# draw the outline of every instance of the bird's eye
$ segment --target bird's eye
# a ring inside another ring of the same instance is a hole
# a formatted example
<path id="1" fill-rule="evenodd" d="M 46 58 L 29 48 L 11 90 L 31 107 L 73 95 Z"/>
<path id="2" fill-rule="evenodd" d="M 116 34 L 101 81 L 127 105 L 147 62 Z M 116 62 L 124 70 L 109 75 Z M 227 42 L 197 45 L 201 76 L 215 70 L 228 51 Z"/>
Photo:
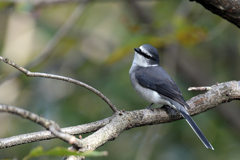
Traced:
<path id="1" fill-rule="evenodd" d="M 145 53 L 139 48 L 134 48 L 135 51 L 139 54 L 143 56 L 148 59 L 151 59 L 152 57 Z"/>
<path id="2" fill-rule="evenodd" d="M 145 58 L 150 59 L 152 59 L 150 58 L 152 57 L 147 54 L 141 51 L 140 52 L 139 54 L 143 55 Z"/>

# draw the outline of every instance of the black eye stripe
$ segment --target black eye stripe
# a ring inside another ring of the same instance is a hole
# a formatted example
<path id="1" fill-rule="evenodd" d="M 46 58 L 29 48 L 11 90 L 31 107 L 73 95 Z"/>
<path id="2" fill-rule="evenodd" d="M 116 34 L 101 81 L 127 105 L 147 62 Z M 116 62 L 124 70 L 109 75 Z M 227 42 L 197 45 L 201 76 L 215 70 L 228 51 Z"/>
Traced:
<path id="1" fill-rule="evenodd" d="M 143 56 L 148 59 L 151 59 L 152 57 L 148 55 L 143 52 L 138 48 L 134 49 L 137 53 Z"/>
<path id="2" fill-rule="evenodd" d="M 140 54 L 146 58 L 149 59 L 153 58 L 152 57 L 148 55 L 141 51 L 139 54 Z"/>

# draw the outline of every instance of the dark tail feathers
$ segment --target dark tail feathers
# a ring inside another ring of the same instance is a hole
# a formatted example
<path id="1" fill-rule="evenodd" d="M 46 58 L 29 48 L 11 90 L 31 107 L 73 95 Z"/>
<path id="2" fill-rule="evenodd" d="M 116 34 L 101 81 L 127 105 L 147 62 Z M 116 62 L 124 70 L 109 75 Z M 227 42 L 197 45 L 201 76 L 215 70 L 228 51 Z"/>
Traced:
<path id="1" fill-rule="evenodd" d="M 210 148 L 210 149 L 214 150 L 214 149 L 210 143 L 203 134 L 197 125 L 193 120 L 189 114 L 188 114 L 186 110 L 185 111 L 181 110 L 179 110 L 181 114 L 186 120 L 191 127 L 197 135 L 202 142 L 206 147 L 206 148 Z"/>

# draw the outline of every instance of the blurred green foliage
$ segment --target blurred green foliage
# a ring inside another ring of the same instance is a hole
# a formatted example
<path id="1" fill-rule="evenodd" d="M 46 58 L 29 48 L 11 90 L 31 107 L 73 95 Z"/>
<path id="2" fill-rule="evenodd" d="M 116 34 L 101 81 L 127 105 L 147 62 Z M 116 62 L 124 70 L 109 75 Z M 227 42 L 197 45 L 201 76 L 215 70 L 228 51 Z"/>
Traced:
<path id="1" fill-rule="evenodd" d="M 239 80 L 240 67 L 239 62 L 240 57 L 239 50 L 240 34 L 238 28 L 220 17 L 214 15 L 195 2 L 185 1 L 149 1 L 145 0 L 137 1 L 124 1 L 105 0 L 101 1 L 90 1 L 78 16 L 76 23 L 69 24 L 70 28 L 58 42 L 37 65 L 28 69 L 32 71 L 43 72 L 66 76 L 80 80 L 94 87 L 102 92 L 120 109 L 130 110 L 146 108 L 149 104 L 140 98 L 134 91 L 130 82 L 128 72 L 133 59 L 133 48 L 138 47 L 143 44 L 148 43 L 158 48 L 160 56 L 160 63 L 168 72 L 179 86 L 186 100 L 199 93 L 188 92 L 187 88 L 193 86 L 209 86 L 219 82 L 234 80 Z M 231 102 L 194 117 L 194 119 L 215 149 L 214 151 L 207 150 L 184 120 L 159 125 L 136 128 L 126 131 L 113 141 L 108 143 L 97 149 L 99 151 L 105 150 L 109 153 L 108 157 L 101 157 L 96 159 L 135 160 L 149 159 L 154 160 L 161 159 L 176 160 L 174 159 L 197 160 L 234 160 L 240 158 L 240 151 L 239 103 Z M 28 78 L 23 75 L 14 80 L 9 79 L 0 85 L 0 103 L 5 103 L 21 107 L 55 121 L 62 127 L 77 125 L 91 122 L 111 116 L 111 110 L 101 99 L 86 89 L 64 82 L 41 78 Z M 55 35 L 65 24 L 79 4 L 66 2 L 62 3 L 39 5 L 29 1 L 22 3 L 0 2 L 0 55 L 8 58 L 22 66 L 26 66 L 43 54 L 43 49 L 50 41 L 59 38 Z M 15 116 L 2 113 L 0 117 L 1 138 L 32 132 L 39 131 L 44 129 L 33 123 Z M 69 145 L 59 140 L 55 140 L 37 142 L 0 150 L 0 158 L 16 158 L 21 159 L 28 154 L 30 150 L 40 145 L 46 150 L 57 146 L 68 147 Z M 18 72 L 5 64 L 0 63 L 0 80 L 12 73 Z M 53 157 L 42 157 L 38 159 L 53 159 Z"/>
<path id="2" fill-rule="evenodd" d="M 74 156 L 91 157 L 95 157 L 106 156 L 107 154 L 107 152 L 90 151 L 82 153 L 78 152 L 69 151 L 67 148 L 59 147 L 55 147 L 49 150 L 45 151 L 43 150 L 42 146 L 39 146 L 35 148 L 31 150 L 31 151 L 28 155 L 23 158 L 23 160 L 28 160 L 34 158 L 32 157 L 49 156 L 62 156 L 60 157 L 67 156 Z"/>

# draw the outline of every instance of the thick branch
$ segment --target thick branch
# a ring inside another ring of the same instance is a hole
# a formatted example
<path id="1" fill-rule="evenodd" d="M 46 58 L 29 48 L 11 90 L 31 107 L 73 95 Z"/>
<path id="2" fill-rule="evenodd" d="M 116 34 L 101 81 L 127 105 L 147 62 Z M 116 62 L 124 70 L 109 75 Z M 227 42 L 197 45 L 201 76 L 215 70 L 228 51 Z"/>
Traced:
<path id="1" fill-rule="evenodd" d="M 91 150 L 95 149 L 108 141 L 116 138 L 119 134 L 125 130 L 131 129 L 131 128 L 143 126 L 169 122 L 178 120 L 182 118 L 180 114 L 175 111 L 168 108 L 162 109 L 157 108 L 152 111 L 147 109 L 125 112 L 121 114 L 117 114 L 113 115 L 113 118 L 111 122 L 93 134 L 83 139 L 83 143 L 87 143 L 89 148 L 82 148 L 82 151 Z M 187 111 L 192 115 L 196 115 L 213 108 L 223 103 L 228 102 L 232 100 L 240 99 L 240 82 L 234 81 L 223 83 L 216 85 L 212 86 L 212 89 L 205 93 L 194 97 L 187 101 L 191 109 Z"/>
<path id="2" fill-rule="evenodd" d="M 199 3 L 205 7 L 205 8 L 209 10 L 213 13 L 218 15 L 225 19 L 234 24 L 238 27 L 240 27 L 240 1 L 238 0 L 195 0 L 198 4 Z M 193 0 L 191 0 L 191 1 L 195 1 Z"/>
<path id="3" fill-rule="evenodd" d="M 100 123 L 96 125 L 92 130 L 93 134 L 81 140 L 84 146 L 81 151 L 93 150 L 104 144 L 109 141 L 114 139 L 118 137 L 123 131 L 137 127 L 149 125 L 153 125 L 157 124 L 170 122 L 178 120 L 182 118 L 181 115 L 174 110 L 172 110 L 169 108 L 157 108 L 153 110 L 146 109 L 131 111 L 126 112 L 122 111 L 115 112 L 109 119 L 105 119 L 104 126 Z M 199 114 L 215 107 L 223 103 L 228 102 L 232 100 L 240 100 L 240 82 L 234 81 L 227 82 L 218 84 L 211 86 L 211 89 L 207 92 L 194 97 L 187 101 L 190 107 L 188 111 L 192 116 Z M 15 145 L 19 145 L 21 143 L 15 144 L 14 145 L 12 140 L 11 143 L 13 144 L 7 143 L 7 139 L 11 139 L 12 137 L 4 139 L 0 139 L 0 148 L 11 147 Z M 39 134 L 36 141 L 46 139 Z M 19 139 L 23 137 L 28 137 L 25 135 L 13 136 Z M 99 124 L 100 129 L 96 131 L 96 128 Z M 82 134 L 82 132 L 80 133 L 74 132 L 74 134 Z M 35 141 L 32 137 L 31 142 Z M 48 137 L 49 139 L 54 137 Z"/>

